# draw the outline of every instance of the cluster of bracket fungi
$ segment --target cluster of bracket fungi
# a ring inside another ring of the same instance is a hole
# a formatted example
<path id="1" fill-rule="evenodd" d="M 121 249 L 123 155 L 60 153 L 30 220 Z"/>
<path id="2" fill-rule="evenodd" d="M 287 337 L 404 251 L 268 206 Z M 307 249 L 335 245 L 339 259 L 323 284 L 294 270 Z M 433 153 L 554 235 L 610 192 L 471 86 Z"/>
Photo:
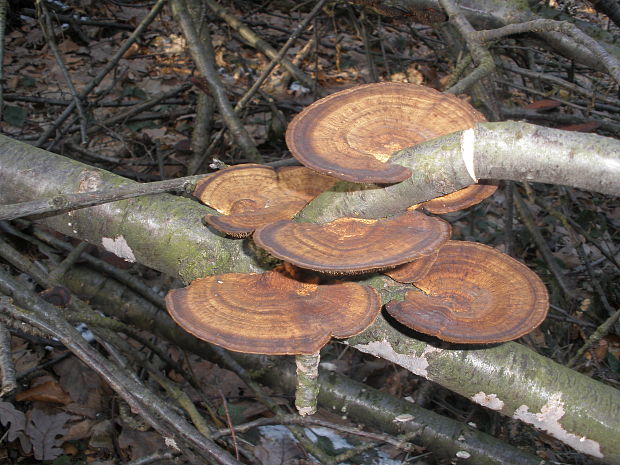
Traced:
<path id="1" fill-rule="evenodd" d="M 475 185 L 418 205 L 397 216 L 385 219 L 340 218 L 325 224 L 298 223 L 291 219 L 310 201 L 340 180 L 361 183 L 397 183 L 411 176 L 408 168 L 388 162 L 393 152 L 485 121 L 483 116 L 462 99 L 424 87 L 400 82 L 363 85 L 337 92 L 308 106 L 291 121 L 285 140 L 294 157 L 305 166 L 274 168 L 256 164 L 237 165 L 208 176 L 197 184 L 195 196 L 221 214 L 204 218 L 209 225 L 233 237 L 253 236 L 254 243 L 288 264 L 320 273 L 302 278 L 281 268 L 260 274 L 226 274 L 197 279 L 186 288 L 171 290 L 166 299 L 169 312 L 183 328 L 202 339 L 233 351 L 275 355 L 314 355 L 333 337 L 344 338 L 359 334 L 373 322 L 381 309 L 381 300 L 375 289 L 352 282 L 329 282 L 331 276 L 381 271 L 396 281 L 414 284 L 403 301 L 388 302 L 385 310 L 404 326 L 455 343 L 494 343 L 517 339 L 537 327 L 547 315 L 548 294 L 540 278 L 523 264 L 493 248 L 478 243 L 449 240 L 452 228 L 445 220 L 421 212 L 440 214 L 467 208 L 494 194 L 496 185 Z"/>

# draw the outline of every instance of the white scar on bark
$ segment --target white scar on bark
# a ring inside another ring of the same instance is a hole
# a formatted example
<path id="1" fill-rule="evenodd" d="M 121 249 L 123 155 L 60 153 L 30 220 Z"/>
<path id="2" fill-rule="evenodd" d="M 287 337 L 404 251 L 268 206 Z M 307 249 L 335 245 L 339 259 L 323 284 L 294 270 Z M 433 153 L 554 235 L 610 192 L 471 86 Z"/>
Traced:
<path id="1" fill-rule="evenodd" d="M 559 392 L 551 395 L 546 404 L 542 406 L 540 412 L 530 412 L 528 405 L 522 405 L 515 410 L 513 417 L 530 424 L 544 431 L 568 445 L 572 447 L 576 450 L 596 457 L 603 458 L 599 443 L 584 436 L 580 436 L 566 431 L 559 421 L 565 415 L 564 403 L 562 400 L 562 394 Z"/>
<path id="2" fill-rule="evenodd" d="M 463 131 L 461 139 L 462 157 L 466 168 L 471 178 L 473 179 L 474 183 L 478 183 L 478 178 L 476 176 L 474 166 L 474 155 L 475 135 L 473 127 Z"/>
<path id="3" fill-rule="evenodd" d="M 127 242 L 123 236 L 118 236 L 115 238 L 102 237 L 102 244 L 104 249 L 130 262 L 135 262 L 136 260 L 132 250 Z"/>

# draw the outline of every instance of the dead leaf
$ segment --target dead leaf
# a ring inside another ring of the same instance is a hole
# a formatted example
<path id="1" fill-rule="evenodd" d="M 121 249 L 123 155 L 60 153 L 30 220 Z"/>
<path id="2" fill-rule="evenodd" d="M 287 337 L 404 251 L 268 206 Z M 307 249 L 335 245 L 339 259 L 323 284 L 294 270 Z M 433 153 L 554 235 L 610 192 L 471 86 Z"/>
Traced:
<path id="1" fill-rule="evenodd" d="M 63 413 L 53 414 L 49 414 L 39 409 L 34 408 L 30 413 L 28 422 L 26 428 L 26 433 L 29 437 L 32 443 L 35 459 L 40 460 L 52 460 L 63 453 L 63 449 L 60 448 L 61 440 L 56 439 L 66 433 L 65 424 L 69 416 Z"/>
<path id="2" fill-rule="evenodd" d="M 89 442 L 89 447 L 94 448 L 100 449 L 113 450 L 114 447 L 112 435 L 113 429 L 113 424 L 111 420 L 103 420 L 94 425 L 92 429 L 92 433 Z"/>
<path id="3" fill-rule="evenodd" d="M 118 438 L 118 443 L 120 448 L 127 450 L 130 458 L 134 459 L 152 454 L 162 448 L 162 440 L 161 435 L 152 431 L 138 431 L 124 426 L 122 431 Z"/>
<path id="4" fill-rule="evenodd" d="M 62 361 L 54 366 L 54 371 L 59 377 L 60 384 L 69 394 L 72 400 L 79 403 L 84 403 L 88 400 L 90 392 L 101 389 L 102 384 L 100 378 L 94 372 L 75 357 L 71 357 Z"/>
<path id="5" fill-rule="evenodd" d="M 18 393 L 15 398 L 18 402 L 29 401 L 38 401 L 51 403 L 66 404 L 72 401 L 71 400 L 70 395 L 65 392 L 57 381 L 54 380 L 50 380 L 37 385 L 25 391 Z"/>
<path id="6" fill-rule="evenodd" d="M 260 443 L 254 448 L 254 454 L 261 464 L 266 465 L 278 465 L 291 463 L 293 460 L 302 458 L 303 456 L 298 443 L 286 427 L 278 425 L 276 426 L 267 426 L 258 428 L 261 434 Z"/>
<path id="7" fill-rule="evenodd" d="M 204 387 L 203 392 L 208 396 L 220 396 L 220 391 L 226 397 L 236 397 L 244 392 L 248 392 L 247 386 L 237 375 L 230 371 L 223 369 L 212 363 L 203 360 L 196 362 L 192 362 L 192 368 L 199 384 Z"/>
<path id="8" fill-rule="evenodd" d="M 70 39 L 67 39 L 58 44 L 58 49 L 64 53 L 74 52 L 79 51 L 81 47 Z"/>
<path id="9" fill-rule="evenodd" d="M 11 442 L 18 438 L 18 434 L 24 431 L 26 426 L 26 417 L 24 413 L 18 410 L 10 402 L 0 402 L 0 423 L 6 428 L 8 428 L 6 433 L 8 441 Z"/>
<path id="10" fill-rule="evenodd" d="M 63 436 L 62 441 L 64 442 L 68 441 L 84 439 L 90 437 L 92 429 L 96 422 L 90 419 L 89 419 L 85 419 L 72 424 L 71 424 L 69 428 L 67 433 Z"/>

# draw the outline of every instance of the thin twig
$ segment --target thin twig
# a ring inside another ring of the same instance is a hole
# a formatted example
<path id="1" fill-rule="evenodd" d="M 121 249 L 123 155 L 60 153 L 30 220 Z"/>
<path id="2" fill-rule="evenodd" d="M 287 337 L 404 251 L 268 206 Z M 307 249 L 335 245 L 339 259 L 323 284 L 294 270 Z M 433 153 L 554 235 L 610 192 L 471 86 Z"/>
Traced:
<path id="1" fill-rule="evenodd" d="M 173 12 L 182 29 L 187 40 L 190 51 L 200 73 L 207 81 L 213 97 L 218 107 L 221 116 L 233 137 L 247 159 L 260 164 L 263 160 L 257 148 L 254 140 L 241 123 L 228 99 L 225 89 L 215 65 L 215 54 L 210 35 L 207 30 L 201 38 L 197 31 L 193 20 L 189 13 L 188 8 L 184 0 L 172 0 L 171 4 Z"/>
<path id="2" fill-rule="evenodd" d="M 573 92 L 584 96 L 591 99 L 596 99 L 611 105 L 618 105 L 620 102 L 616 99 L 611 98 L 600 92 L 595 92 L 592 90 L 586 89 L 577 84 L 568 81 L 548 73 L 539 72 L 519 67 L 515 65 L 502 64 L 501 68 L 511 72 L 525 76 L 530 78 L 549 82 L 567 89 Z"/>
<path id="3" fill-rule="evenodd" d="M 319 0 L 313 9 L 306 16 L 303 21 L 299 23 L 286 42 L 263 70 L 252 86 L 248 89 L 235 106 L 234 110 L 238 113 L 244 109 L 246 104 L 248 103 L 282 59 L 298 37 L 301 35 L 309 23 L 325 4 L 327 0 Z M 195 174 L 200 168 L 204 162 L 204 160 L 208 158 L 223 136 L 224 131 L 220 130 L 202 156 L 196 159 L 196 162 L 191 165 L 188 170 L 189 175 Z"/>
<path id="4" fill-rule="evenodd" d="M 54 336 L 86 364 L 108 382 L 110 386 L 154 427 L 175 444 L 175 439 L 185 442 L 205 459 L 224 465 L 241 465 L 234 458 L 188 424 L 184 419 L 162 402 L 145 386 L 118 364 L 106 359 L 89 345 L 73 327 L 58 315 L 55 308 L 35 295 L 0 268 L 0 292 L 10 295 L 21 308 L 14 305 L 0 303 L 0 310 L 25 321 Z M 184 444 L 176 443 L 176 447 L 180 449 Z"/>
<path id="5" fill-rule="evenodd" d="M 88 143 L 87 132 L 87 128 L 88 118 L 72 79 L 62 57 L 57 45 L 49 13 L 43 0 L 37 0 L 36 4 L 38 9 L 39 23 L 48 45 L 54 55 L 57 64 L 65 80 L 70 93 L 73 99 L 74 104 L 77 109 L 80 121 L 80 126 L 81 140 L 82 144 Z"/>
<path id="6" fill-rule="evenodd" d="M 130 36 L 117 51 L 107 62 L 101 70 L 78 95 L 81 100 L 87 97 L 103 80 L 108 73 L 117 66 L 119 61 L 125 53 L 160 12 L 168 0 L 158 0 L 155 4 Z M 53 132 L 57 130 L 72 113 L 75 108 L 75 101 L 72 102 L 45 132 L 39 137 L 35 143 L 36 147 L 40 147 L 46 142 Z"/>
<path id="7" fill-rule="evenodd" d="M 519 23 L 511 24 L 495 29 L 477 31 L 475 34 L 478 40 L 485 43 L 499 39 L 508 35 L 519 34 L 530 32 L 557 32 L 569 37 L 579 46 L 585 47 L 590 53 L 596 57 L 603 66 L 607 69 L 609 73 L 616 82 L 620 83 L 620 62 L 606 51 L 600 44 L 575 26 L 574 24 L 564 21 L 558 21 L 547 19 L 538 19 L 536 20 Z"/>
<path id="8" fill-rule="evenodd" d="M 59 281 L 69 268 L 71 268 L 80 257 L 82 254 L 90 245 L 86 242 L 82 242 L 75 247 L 60 264 L 57 265 L 50 273 L 50 279 L 53 281 Z"/>
<path id="9" fill-rule="evenodd" d="M 113 190 L 60 194 L 50 198 L 8 205 L 0 205 L 0 220 L 9 220 L 36 215 L 51 214 L 56 214 L 70 210 L 74 210 L 107 203 L 146 195 L 150 195 L 168 192 L 192 192 L 195 182 L 202 176 L 192 176 L 130 186 L 120 186 Z"/>
<path id="10" fill-rule="evenodd" d="M 217 346 L 211 346 L 213 352 L 218 358 L 217 363 L 232 371 L 243 380 L 246 385 L 252 390 L 257 400 L 267 407 L 274 413 L 279 416 L 285 415 L 282 408 L 270 397 L 265 394 L 263 389 L 235 359 L 225 350 Z M 288 428 L 303 447 L 307 451 L 319 459 L 321 463 L 331 463 L 331 458 L 321 449 L 311 441 L 307 437 L 302 429 L 294 426 Z"/>
<path id="11" fill-rule="evenodd" d="M 387 434 L 368 432 L 355 427 L 331 422 L 310 416 L 304 417 L 297 415 L 279 415 L 271 418 L 263 418 L 235 426 L 233 430 L 238 433 L 243 433 L 260 426 L 273 425 L 292 425 L 324 427 L 350 435 L 355 436 L 374 441 L 389 444 L 402 450 L 410 450 L 411 444 L 406 443 L 407 439 L 397 438 Z M 212 435 L 213 439 L 217 439 L 224 436 L 232 434 L 229 429 L 221 429 Z M 409 439 L 414 437 L 410 435 Z"/>
<path id="12" fill-rule="evenodd" d="M 234 16 L 226 9 L 213 0 L 205 0 L 210 9 L 214 11 L 219 16 L 232 28 L 237 31 L 242 38 L 270 59 L 274 60 L 278 55 L 275 49 Z M 315 86 L 314 81 L 306 74 L 287 59 L 280 56 L 279 63 L 303 85 L 311 89 Z M 324 95 L 323 91 L 319 90 L 319 94 Z M 315 12 L 312 17 L 316 14 Z"/>
<path id="13" fill-rule="evenodd" d="M 188 83 L 184 83 L 164 92 L 157 94 L 145 101 L 131 107 L 126 111 L 110 117 L 104 120 L 97 122 L 98 121 L 93 122 L 93 127 L 89 128 L 88 134 L 91 135 L 97 132 L 102 128 L 109 127 L 116 124 L 126 122 L 143 112 L 152 108 L 165 100 L 175 96 L 191 88 L 193 86 Z M 159 119 L 164 115 L 158 115 Z"/>
<path id="14" fill-rule="evenodd" d="M 589 349 L 609 333 L 612 328 L 620 319 L 620 309 L 618 309 L 602 324 L 596 329 L 577 352 L 567 363 L 567 367 L 573 367 L 585 353 Z"/>
<path id="15" fill-rule="evenodd" d="M 5 36 L 7 15 L 8 7 L 8 0 L 0 0 L 0 121 L 4 120 L 3 119 L 4 97 L 3 99 L 4 91 L 4 73 L 3 69 L 4 57 Z"/>
<path id="16" fill-rule="evenodd" d="M 558 264 L 556 259 L 553 255 L 535 223 L 534 218 L 529 208 L 516 189 L 514 195 L 515 205 L 524 224 L 530 233 L 538 249 L 548 266 L 556 281 L 562 290 L 569 298 L 574 299 L 578 298 L 573 287 L 567 283 L 564 275 Z"/>
<path id="17" fill-rule="evenodd" d="M 504 203 L 506 210 L 504 220 L 504 231 L 505 253 L 511 256 L 514 254 L 514 234 L 513 230 L 514 210 L 514 191 L 515 183 L 512 181 L 506 181 L 504 185 L 505 202 Z"/>
<path id="18" fill-rule="evenodd" d="M 222 400 L 222 405 L 224 409 L 226 420 L 235 449 L 235 454 L 238 461 L 239 459 L 239 452 L 236 435 L 235 430 L 232 423 L 229 411 L 227 402 L 225 397 L 221 390 L 218 389 L 220 395 Z"/>
<path id="19" fill-rule="evenodd" d="M 561 212 L 554 208 L 547 202 L 538 196 L 535 196 L 533 190 L 529 184 L 524 184 L 528 198 L 533 202 L 542 207 L 561 222 L 566 230 L 572 235 L 575 245 L 581 242 L 574 238 L 575 232 L 583 236 L 587 241 L 591 243 L 602 253 L 605 258 L 611 262 L 620 271 L 620 265 L 614 255 L 613 251 L 605 249 L 601 243 L 593 238 L 585 229 L 569 216 L 567 211 Z M 569 193 L 565 188 L 561 188 L 565 193 Z"/>
<path id="20" fill-rule="evenodd" d="M 105 273 L 120 283 L 122 283 L 161 309 L 165 310 L 164 298 L 144 283 L 141 277 L 135 276 L 88 253 L 83 253 L 82 257 L 90 266 Z M 60 249 L 70 253 L 75 248 L 70 244 L 35 226 L 33 233 L 36 237 L 58 249 Z"/>
<path id="21" fill-rule="evenodd" d="M 17 387 L 15 369 L 12 358 L 10 333 L 6 326 L 0 321 L 0 371 L 1 373 L 0 398 L 14 391 Z"/>
<path id="22" fill-rule="evenodd" d="M 460 9 L 453 0 L 439 0 L 440 5 L 446 12 L 450 20 L 456 27 L 466 43 L 476 68 L 468 75 L 457 83 L 445 91 L 447 92 L 457 94 L 465 92 L 470 87 L 492 72 L 495 68 L 495 64 L 491 54 L 487 49 L 483 47 L 474 29 Z"/>

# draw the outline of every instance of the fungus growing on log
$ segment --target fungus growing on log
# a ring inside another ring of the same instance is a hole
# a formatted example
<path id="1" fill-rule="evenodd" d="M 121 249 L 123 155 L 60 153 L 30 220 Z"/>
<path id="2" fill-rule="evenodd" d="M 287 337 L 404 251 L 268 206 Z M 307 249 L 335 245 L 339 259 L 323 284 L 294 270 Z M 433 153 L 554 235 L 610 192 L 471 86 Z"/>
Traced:
<path id="1" fill-rule="evenodd" d="M 300 282 L 276 272 L 269 271 L 261 274 L 252 273 L 244 274 L 231 273 L 198 279 L 185 288 L 171 290 L 166 297 L 167 310 L 178 324 L 197 337 L 230 350 L 247 353 L 278 355 L 314 354 L 333 337 L 343 338 L 358 334 L 373 322 L 380 308 L 380 298 L 374 289 L 351 282 L 321 285 Z"/>
<path id="2" fill-rule="evenodd" d="M 244 237 L 250 234 L 259 226 L 283 219 L 290 219 L 305 206 L 308 202 L 335 183 L 336 179 L 315 172 L 305 167 L 283 167 L 278 169 L 256 164 L 242 164 L 227 168 L 198 181 L 193 195 L 223 215 L 206 215 L 205 221 L 217 229 L 231 236 Z"/>
<path id="3" fill-rule="evenodd" d="M 399 283 L 412 283 L 423 277 L 428 273 L 438 257 L 439 249 L 430 254 L 419 258 L 411 262 L 400 265 L 392 269 L 383 271 L 383 273 Z"/>
<path id="4" fill-rule="evenodd" d="M 461 343 L 493 343 L 513 340 L 526 334 L 540 325 L 546 316 L 548 308 L 548 294 L 545 286 L 537 274 L 515 259 L 491 247 L 475 242 L 448 241 L 441 249 L 435 262 L 427 274 L 413 284 L 422 291 L 408 291 L 403 302 L 391 301 L 386 306 L 388 313 L 405 326 L 450 342 Z"/>
<path id="5" fill-rule="evenodd" d="M 290 221 L 280 221 L 258 228 L 253 236 L 256 243 L 276 257 L 303 268 L 334 274 L 352 274 L 385 269 L 409 262 L 419 257 L 430 254 L 449 239 L 452 230 L 448 223 L 438 218 L 428 216 L 416 211 L 410 211 L 389 219 L 379 219 L 341 218 L 325 224 L 298 223 Z"/>
<path id="6" fill-rule="evenodd" d="M 417 205 L 417 208 L 422 208 L 430 213 L 437 214 L 444 214 L 459 211 L 468 208 L 481 202 L 495 193 L 497 189 L 497 185 L 489 184 L 474 184 L 448 194 L 432 199 Z"/>
<path id="7" fill-rule="evenodd" d="M 259 274 L 225 274 L 198 279 L 185 288 L 171 290 L 166 297 L 166 306 L 173 319 L 184 329 L 199 338 L 233 351 L 248 353 L 275 355 L 297 355 L 298 375 L 303 382 L 303 388 L 298 388 L 296 405 L 302 415 L 314 413 L 316 403 L 319 351 L 332 337 L 345 338 L 358 334 L 372 324 L 381 309 L 381 300 L 375 289 L 350 282 L 321 285 L 301 282 L 274 271 Z"/>
<path id="8" fill-rule="evenodd" d="M 388 162 L 394 152 L 449 133 L 473 127 L 475 123 L 485 121 L 484 117 L 466 102 L 450 94 L 443 94 L 431 88 L 407 83 L 386 82 L 358 86 L 338 92 L 317 101 L 307 107 L 292 120 L 287 129 L 286 142 L 293 156 L 303 164 L 315 170 L 350 182 L 369 183 L 395 183 L 408 179 L 411 173 L 408 168 Z"/>

